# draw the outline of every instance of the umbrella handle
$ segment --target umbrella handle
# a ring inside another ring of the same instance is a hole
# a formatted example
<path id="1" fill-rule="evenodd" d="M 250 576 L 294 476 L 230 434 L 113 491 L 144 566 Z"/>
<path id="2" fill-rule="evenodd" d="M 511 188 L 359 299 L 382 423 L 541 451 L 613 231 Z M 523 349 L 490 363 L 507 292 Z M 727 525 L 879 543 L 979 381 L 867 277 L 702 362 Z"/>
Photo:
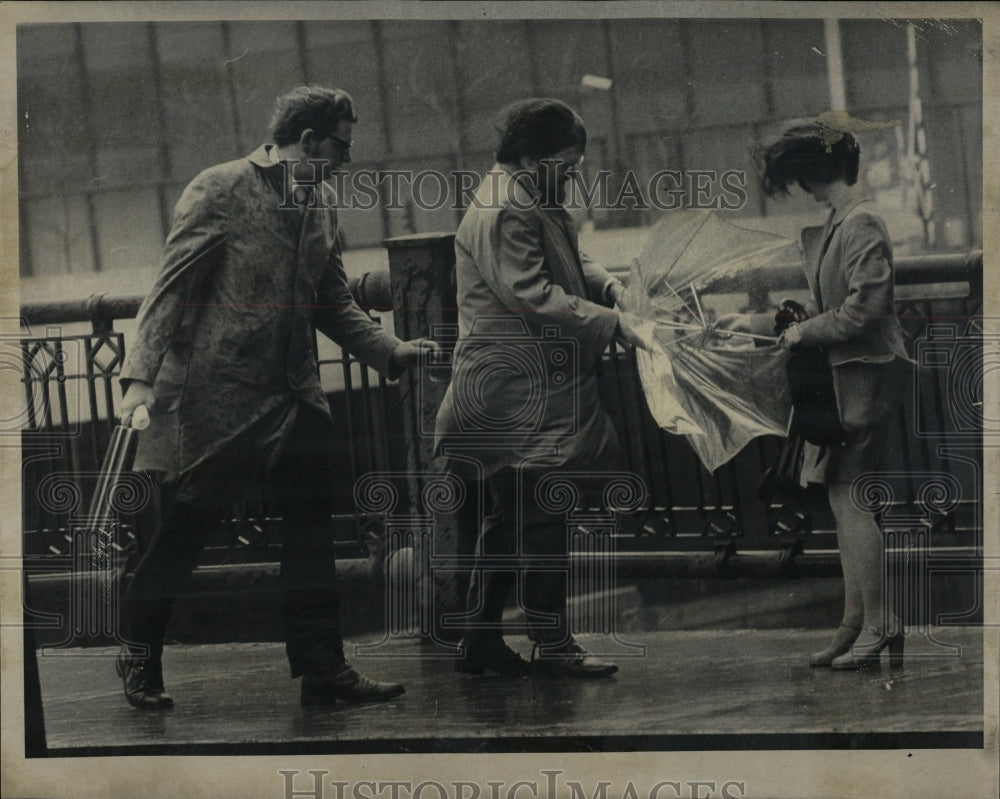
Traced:
<path id="1" fill-rule="evenodd" d="M 135 430 L 144 430 L 149 427 L 150 419 L 146 405 L 140 404 L 134 409 L 130 423 L 130 427 Z"/>

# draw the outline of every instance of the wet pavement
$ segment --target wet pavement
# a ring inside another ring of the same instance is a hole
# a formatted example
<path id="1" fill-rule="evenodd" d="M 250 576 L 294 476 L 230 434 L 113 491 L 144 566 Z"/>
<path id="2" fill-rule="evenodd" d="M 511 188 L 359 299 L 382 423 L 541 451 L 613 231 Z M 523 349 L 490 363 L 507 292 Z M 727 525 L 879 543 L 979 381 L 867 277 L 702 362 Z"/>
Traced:
<path id="1" fill-rule="evenodd" d="M 913 630 L 907 639 L 905 670 L 890 671 L 886 655 L 881 666 L 858 673 L 808 668 L 807 654 L 826 645 L 830 631 L 796 630 L 673 631 L 629 634 L 626 641 L 585 635 L 579 639 L 591 651 L 614 657 L 621 669 L 614 677 L 596 681 L 506 678 L 455 674 L 449 651 L 410 639 L 348 641 L 353 664 L 366 676 L 405 683 L 406 694 L 388 703 L 304 708 L 298 704 L 298 681 L 289 679 L 282 643 L 169 645 L 164 654 L 165 683 L 177 705 L 168 711 L 140 711 L 126 704 L 114 668 L 115 649 L 46 650 L 38 657 L 48 754 L 54 756 L 121 754 L 229 754 L 338 752 L 635 750 L 952 747 L 983 746 L 983 628 Z M 510 635 L 508 642 L 530 657 L 530 642 Z"/>

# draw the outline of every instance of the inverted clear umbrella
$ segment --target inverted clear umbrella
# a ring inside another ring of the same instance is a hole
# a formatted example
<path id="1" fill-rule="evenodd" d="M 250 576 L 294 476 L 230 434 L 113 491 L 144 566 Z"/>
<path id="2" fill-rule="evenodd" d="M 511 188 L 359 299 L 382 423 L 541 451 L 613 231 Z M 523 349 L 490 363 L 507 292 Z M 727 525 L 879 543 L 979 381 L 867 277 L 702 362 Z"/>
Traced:
<path id="1" fill-rule="evenodd" d="M 796 244 L 782 236 L 743 228 L 725 221 L 712 211 L 670 213 L 653 228 L 639 256 L 632 262 L 628 286 L 621 302 L 623 309 L 636 313 L 646 321 L 640 332 L 649 338 L 649 350 L 637 350 L 638 367 L 649 408 L 658 425 L 669 433 L 685 435 L 707 470 L 713 471 L 731 459 L 755 436 L 786 433 L 791 407 L 785 370 L 787 354 L 777 346 L 773 337 L 717 331 L 702 302 L 707 294 L 749 285 L 766 268 L 800 263 Z"/>

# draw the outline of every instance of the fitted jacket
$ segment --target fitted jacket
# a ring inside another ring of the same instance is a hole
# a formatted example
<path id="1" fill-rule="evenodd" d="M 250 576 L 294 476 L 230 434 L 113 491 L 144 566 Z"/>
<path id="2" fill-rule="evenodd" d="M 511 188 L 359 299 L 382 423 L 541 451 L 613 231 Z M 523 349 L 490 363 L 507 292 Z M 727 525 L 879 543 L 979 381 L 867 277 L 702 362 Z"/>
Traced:
<path id="1" fill-rule="evenodd" d="M 456 234 L 456 279 L 459 314 L 459 337 L 454 354 L 451 382 L 437 416 L 437 450 L 453 469 L 464 458 L 479 463 L 487 476 L 504 467 L 603 466 L 610 468 L 617 453 L 617 437 L 599 397 L 597 369 L 601 356 L 617 331 L 618 316 L 605 297 L 610 276 L 603 268 L 580 254 L 575 224 L 563 207 L 542 208 L 536 189 L 498 164 L 486 175 Z"/>
<path id="2" fill-rule="evenodd" d="M 803 346 L 826 346 L 832 366 L 851 361 L 888 362 L 896 356 L 908 358 L 894 305 L 893 258 L 890 238 L 882 220 L 868 211 L 868 199 L 861 198 L 832 213 L 825 226 L 803 228 L 801 239 L 806 275 L 813 301 L 813 316 L 800 324 Z"/>
<path id="3" fill-rule="evenodd" d="M 273 163 L 267 144 L 248 157 L 206 169 L 188 185 L 177 204 L 160 271 L 141 308 L 137 336 L 122 370 L 123 383 L 138 379 L 152 384 L 157 399 L 149 429 L 141 435 L 135 468 L 156 470 L 170 477 L 183 476 L 209 460 L 232 467 L 231 473 L 252 477 L 275 459 L 301 402 L 329 417 L 328 405 L 319 382 L 313 332 L 316 328 L 384 374 L 391 372 L 390 356 L 400 341 L 380 328 L 352 300 L 342 263 L 333 188 L 322 182 L 304 210 L 293 203 L 285 186 L 285 165 Z M 205 489 L 220 499 L 228 492 L 218 484 Z"/>
<path id="4" fill-rule="evenodd" d="M 890 238 L 882 220 L 868 211 L 869 199 L 859 196 L 838 210 L 832 212 L 824 225 L 804 228 L 800 240 L 804 261 L 804 269 L 811 295 L 808 310 L 812 316 L 799 324 L 803 347 L 821 346 L 826 348 L 832 371 L 841 423 L 849 432 L 883 424 L 896 402 L 882 399 L 888 394 L 881 382 L 905 380 L 903 372 L 888 369 L 868 370 L 841 368 L 856 363 L 888 364 L 900 359 L 908 360 L 901 329 L 894 307 L 893 258 Z M 773 328 L 773 315 L 754 316 L 754 332 L 764 333 L 767 327 Z"/>

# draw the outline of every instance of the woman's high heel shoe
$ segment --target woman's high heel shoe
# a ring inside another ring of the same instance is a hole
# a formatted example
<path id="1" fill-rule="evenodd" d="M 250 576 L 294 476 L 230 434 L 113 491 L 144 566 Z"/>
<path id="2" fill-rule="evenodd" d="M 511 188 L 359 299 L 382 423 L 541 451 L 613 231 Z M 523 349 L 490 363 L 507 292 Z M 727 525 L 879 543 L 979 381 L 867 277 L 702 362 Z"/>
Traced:
<path id="1" fill-rule="evenodd" d="M 862 628 L 841 624 L 838 628 L 831 642 L 826 648 L 810 655 L 809 662 L 810 667 L 830 667 L 834 658 L 849 652 L 852 645 L 859 636 Z"/>
<path id="2" fill-rule="evenodd" d="M 901 625 L 896 625 L 892 634 L 874 627 L 870 627 L 865 638 L 855 642 L 845 654 L 835 657 L 831 663 L 831 668 L 843 670 L 850 669 L 862 669 L 873 663 L 878 663 L 883 650 L 888 649 L 890 657 L 890 668 L 897 669 L 903 668 L 904 658 L 904 636 Z"/>

